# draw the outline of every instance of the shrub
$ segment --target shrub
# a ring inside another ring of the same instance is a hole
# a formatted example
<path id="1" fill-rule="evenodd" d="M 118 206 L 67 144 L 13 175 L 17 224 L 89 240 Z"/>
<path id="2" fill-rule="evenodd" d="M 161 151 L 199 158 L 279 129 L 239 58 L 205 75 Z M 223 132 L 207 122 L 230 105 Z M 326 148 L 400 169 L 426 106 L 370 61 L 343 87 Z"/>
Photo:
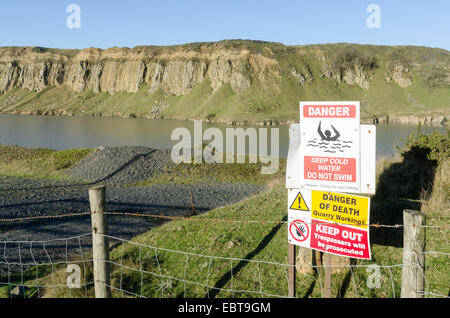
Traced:
<path id="1" fill-rule="evenodd" d="M 215 113 L 211 113 L 207 115 L 206 118 L 208 121 L 212 121 L 216 116 L 216 115 Z"/>
<path id="2" fill-rule="evenodd" d="M 356 66 L 365 70 L 370 70 L 376 67 L 376 62 L 375 58 L 371 55 L 367 54 L 363 54 L 353 47 L 345 47 L 338 50 L 335 57 L 333 61 L 333 67 L 342 75 L 347 69 L 352 69 Z"/>
<path id="3" fill-rule="evenodd" d="M 38 47 L 33 47 L 32 50 L 34 52 L 43 53 L 49 51 L 49 48 L 42 47 L 36 46 Z"/>
<path id="4" fill-rule="evenodd" d="M 426 82 L 429 87 L 432 88 L 441 87 L 439 86 L 445 85 L 445 81 L 447 77 L 447 72 L 441 68 L 434 66 L 433 66 L 429 73 L 426 76 Z"/>
<path id="5" fill-rule="evenodd" d="M 419 151 L 424 151 L 427 153 L 425 157 L 429 160 L 434 160 L 440 162 L 450 158 L 450 131 L 447 129 L 447 135 L 442 134 L 435 130 L 432 134 L 422 134 L 419 127 L 419 130 L 417 134 L 413 133 L 404 140 L 402 148 L 399 149 L 401 154 L 403 157 L 411 155 L 413 153 L 411 150 L 415 149 L 417 153 Z"/>

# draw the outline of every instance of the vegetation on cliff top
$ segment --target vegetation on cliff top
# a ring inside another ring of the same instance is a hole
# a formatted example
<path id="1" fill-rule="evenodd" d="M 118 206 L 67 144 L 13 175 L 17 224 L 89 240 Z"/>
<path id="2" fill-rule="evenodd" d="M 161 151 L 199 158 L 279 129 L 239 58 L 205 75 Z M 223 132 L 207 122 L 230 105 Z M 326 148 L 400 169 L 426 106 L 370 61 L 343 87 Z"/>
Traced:
<path id="1" fill-rule="evenodd" d="M 104 51 L 95 49 L 94 57 L 109 56 L 98 63 L 99 67 L 113 60 L 120 64 L 126 61 L 126 56 L 142 56 L 144 63 L 156 63 L 152 66 L 147 64 L 145 72 L 138 67 L 126 74 L 107 75 L 126 77 L 124 87 L 136 80 L 137 92 L 122 91 L 110 92 L 100 85 L 100 92 L 95 92 L 86 84 L 84 90 L 75 90 L 65 84 L 57 85 L 46 84 L 44 88 L 36 91 L 10 86 L 0 98 L 0 111 L 30 114 L 60 114 L 122 116 L 159 118 L 197 119 L 232 122 L 294 121 L 298 116 L 298 102 L 302 100 L 358 100 L 362 102 L 361 115 L 366 118 L 410 116 L 442 118 L 449 117 L 450 93 L 450 53 L 442 49 L 408 46 L 382 46 L 349 44 L 345 43 L 301 46 L 286 46 L 279 43 L 243 40 L 229 40 L 220 42 L 194 43 L 166 47 L 144 46 L 132 48 L 112 48 Z M 22 68 L 30 63 L 20 48 L 0 48 L 0 66 L 5 64 L 8 54 L 16 54 Z M 57 54 L 65 56 L 69 60 L 85 51 L 30 48 L 34 55 Z M 80 80 L 92 83 L 91 77 L 98 73 L 89 68 L 97 65 L 90 58 L 81 67 Z M 224 74 L 207 76 L 213 53 L 221 55 L 224 64 L 218 70 Z M 149 75 L 157 63 L 162 68 L 158 82 L 152 82 Z M 191 74 L 206 74 L 201 81 L 189 83 L 196 77 Z M 190 65 L 170 64 L 181 61 L 192 61 Z M 206 70 L 198 69 L 202 61 L 206 63 Z M 138 82 L 143 75 L 148 77 L 148 81 Z M 114 83 L 115 78 L 102 82 Z M 77 79 L 73 85 L 80 85 Z"/>

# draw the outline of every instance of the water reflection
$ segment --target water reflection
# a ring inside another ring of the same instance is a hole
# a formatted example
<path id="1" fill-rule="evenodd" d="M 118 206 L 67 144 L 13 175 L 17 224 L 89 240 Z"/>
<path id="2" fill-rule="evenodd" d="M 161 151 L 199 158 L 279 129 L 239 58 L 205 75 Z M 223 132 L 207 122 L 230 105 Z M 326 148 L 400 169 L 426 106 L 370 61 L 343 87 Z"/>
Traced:
<path id="1" fill-rule="evenodd" d="M 15 115 L 11 114 L 0 114 L 0 144 L 50 148 L 55 149 L 86 148 L 102 146 L 142 145 L 158 149 L 170 149 L 176 142 L 169 139 L 174 128 L 184 127 L 189 129 L 193 138 L 193 121 L 163 119 L 165 120 L 134 118 L 136 119 L 118 118 L 91 117 L 39 116 Z M 385 125 L 379 124 L 377 128 L 377 157 L 394 155 L 396 151 L 395 146 L 399 145 L 402 139 L 407 137 L 412 132 L 417 132 L 417 125 Z M 288 149 L 288 126 L 279 126 L 280 140 L 280 157 L 286 157 Z M 225 134 L 225 129 L 232 126 L 216 123 L 203 122 L 203 131 L 210 127 L 217 127 Z M 421 132 L 426 133 L 437 130 L 444 134 L 446 129 L 442 127 L 433 127 L 423 126 Z M 268 134 L 268 146 L 270 150 L 270 128 Z M 257 128 L 266 128 L 261 126 L 253 126 Z"/>

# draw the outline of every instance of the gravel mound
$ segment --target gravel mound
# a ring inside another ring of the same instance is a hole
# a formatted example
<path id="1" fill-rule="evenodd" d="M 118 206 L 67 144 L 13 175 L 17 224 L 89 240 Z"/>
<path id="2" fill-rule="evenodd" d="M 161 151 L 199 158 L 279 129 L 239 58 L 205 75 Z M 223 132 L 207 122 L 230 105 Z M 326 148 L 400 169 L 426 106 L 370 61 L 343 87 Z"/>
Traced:
<path id="1" fill-rule="evenodd" d="M 140 146 L 125 146 L 121 147 L 103 147 L 83 159 L 74 166 L 65 172 L 73 178 L 81 180 L 88 180 L 96 182 L 106 182 L 110 184 L 119 185 L 130 184 L 146 180 L 154 176 L 168 167 L 174 165 L 168 150 L 156 150 L 151 148 Z"/>
<path id="2" fill-rule="evenodd" d="M 235 203 L 262 190 L 264 186 L 248 184 L 209 181 L 204 183 L 194 183 L 189 186 L 180 184 L 154 184 L 146 187 L 122 186 L 149 179 L 163 171 L 174 166 L 168 150 L 156 150 L 146 147 L 135 146 L 103 147 L 83 159 L 65 173 L 76 180 L 42 180 L 0 176 L 0 207 L 2 218 L 23 218 L 34 216 L 68 214 L 90 211 L 88 189 L 95 182 L 108 182 L 106 193 L 106 210 L 115 212 L 148 213 L 169 216 L 180 216 L 187 217 L 192 215 L 194 202 L 195 214 L 201 214 L 217 207 Z M 24 255 L 24 247 L 16 244 L 9 246 L 3 243 L 3 253 L 9 262 L 24 262 L 45 261 L 49 256 L 53 261 L 64 260 L 68 254 L 75 255 L 83 250 L 90 250 L 90 235 L 80 239 L 76 238 L 66 241 L 60 239 L 91 232 L 90 216 L 86 215 L 63 218 L 0 224 L 0 247 L 4 241 L 30 241 L 57 240 L 46 243 L 45 248 L 34 247 L 33 254 Z M 110 216 L 108 217 L 109 235 L 129 239 L 161 224 L 153 219 L 144 217 L 124 216 Z M 0 276 L 10 272 L 17 272 L 24 269 L 19 266 L 4 266 L 0 265 Z"/>
<path id="3" fill-rule="evenodd" d="M 196 214 L 201 214 L 217 207 L 235 203 L 262 190 L 263 187 L 258 185 L 212 182 L 192 184 L 189 189 L 186 185 L 172 184 L 156 184 L 146 187 L 121 187 L 109 185 L 106 190 L 106 211 L 140 213 L 188 217 L 193 213 L 191 197 L 192 193 Z M 2 255 L 10 262 L 47 262 L 49 257 L 54 261 L 66 260 L 66 253 L 80 257 L 80 248 L 90 251 L 90 234 L 79 241 L 77 235 L 89 233 L 91 229 L 90 215 L 16 223 L 0 223 L 0 246 Z M 81 183 L 71 184 L 67 181 L 55 181 L 6 177 L 0 177 L 0 206 L 2 218 L 33 217 L 33 216 L 67 214 L 90 211 L 88 189 L 91 184 Z M 129 239 L 161 224 L 153 219 L 144 217 L 108 215 L 109 235 Z M 42 241 L 44 240 L 56 240 L 45 244 L 46 249 L 39 243 L 33 243 L 33 255 L 29 254 L 30 244 L 24 243 L 20 246 L 16 243 L 10 243 L 6 246 L 5 241 Z M 0 264 L 0 276 L 24 270 L 19 266 L 7 266 Z M 69 237 L 76 237 L 67 241 L 62 239 Z"/>

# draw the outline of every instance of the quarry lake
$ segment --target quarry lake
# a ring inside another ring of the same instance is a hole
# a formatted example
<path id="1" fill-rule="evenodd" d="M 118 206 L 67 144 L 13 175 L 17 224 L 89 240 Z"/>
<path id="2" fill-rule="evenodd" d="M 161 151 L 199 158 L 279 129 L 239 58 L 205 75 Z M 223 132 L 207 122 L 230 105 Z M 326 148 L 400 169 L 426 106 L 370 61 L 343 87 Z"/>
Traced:
<path id="1" fill-rule="evenodd" d="M 38 147 L 55 149 L 90 148 L 101 146 L 122 146 L 126 145 L 133 146 L 137 145 L 160 149 L 169 149 L 178 141 L 171 141 L 171 134 L 174 129 L 180 127 L 188 128 L 193 136 L 194 122 L 185 120 L 129 118 L 86 117 L 16 115 L 12 114 L 0 114 L 0 145 L 15 145 L 29 147 Z M 401 144 L 401 140 L 413 132 L 417 132 L 418 127 L 414 125 L 394 125 L 378 124 L 377 129 L 377 158 L 384 156 L 393 156 L 396 151 L 395 146 Z M 279 130 L 280 144 L 279 152 L 281 157 L 286 157 L 288 149 L 288 126 L 278 126 Z M 235 126 L 217 123 L 203 122 L 203 131 L 210 127 L 218 127 L 225 137 L 225 128 L 235 128 Z M 420 131 L 427 133 L 436 130 L 442 133 L 447 132 L 445 127 L 437 127 L 423 126 Z M 270 129 L 268 129 L 268 148 L 270 153 Z M 245 129 L 250 126 L 238 126 Z M 258 128 L 264 128 L 264 126 L 252 126 Z"/>

